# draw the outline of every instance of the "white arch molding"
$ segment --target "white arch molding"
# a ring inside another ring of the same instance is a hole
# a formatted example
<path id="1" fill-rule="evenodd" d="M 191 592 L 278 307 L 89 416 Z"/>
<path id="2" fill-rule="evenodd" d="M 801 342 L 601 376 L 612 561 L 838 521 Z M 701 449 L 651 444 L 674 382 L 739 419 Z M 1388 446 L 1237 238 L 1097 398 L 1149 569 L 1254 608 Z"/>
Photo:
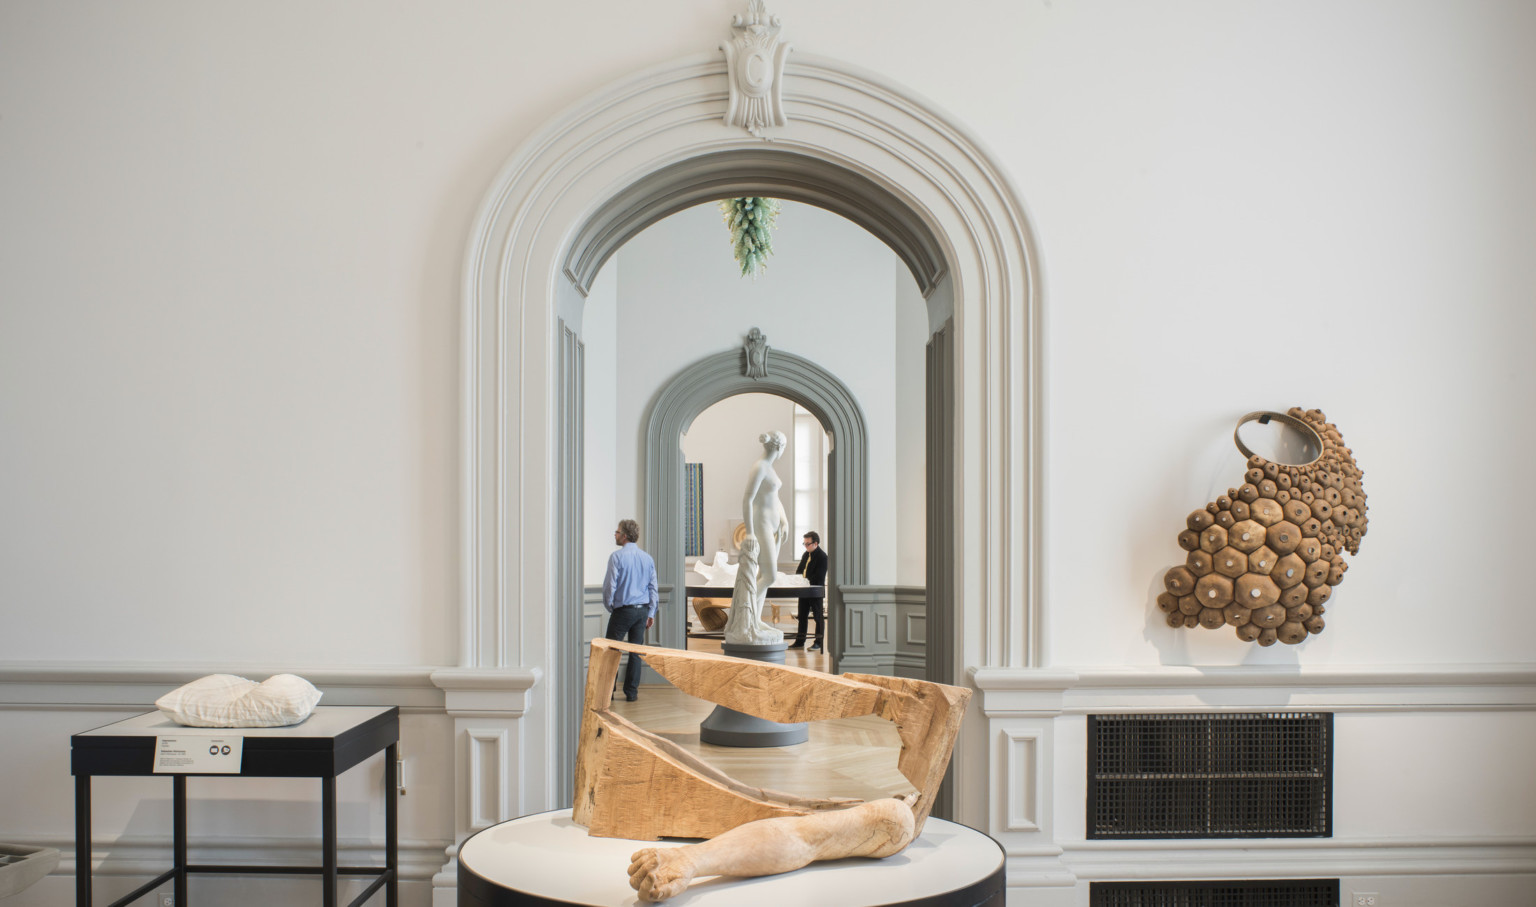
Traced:
<path id="1" fill-rule="evenodd" d="M 580 433 L 569 420 L 572 399 L 579 410 L 580 312 L 586 281 L 629 236 L 674 210 L 724 195 L 766 194 L 809 202 L 847 216 L 887 242 L 908 263 L 929 301 L 931 325 L 947 347 L 929 363 L 941 363 L 936 399 L 930 379 L 930 439 L 943 438 L 949 510 L 940 516 L 951 579 L 929 592 L 954 610 L 952 641 L 944 646 L 960 683 L 977 667 L 1027 667 L 1039 663 L 1041 440 L 1040 272 L 1033 233 L 1008 178 L 973 138 L 934 107 L 882 78 L 825 58 L 799 54 L 785 67 L 783 103 L 789 122 L 760 139 L 722 123 L 728 89 L 723 58 L 705 54 L 645 70 L 582 101 L 528 139 L 499 172 L 478 214 L 467 252 L 463 291 L 463 413 L 461 662 L 448 697 L 460 743 L 470 728 L 511 727 L 504 800 L 513 816 L 558 805 L 565 760 L 560 667 L 567 665 L 565 619 L 580 606 L 578 573 L 573 591 L 568 546 L 580 540 L 578 464 Z M 958 751 L 957 819 L 986 828 L 989 767 L 984 722 L 979 714 L 967 723 Z M 468 831 L 466 799 L 478 782 L 460 760 L 460 832 Z"/>

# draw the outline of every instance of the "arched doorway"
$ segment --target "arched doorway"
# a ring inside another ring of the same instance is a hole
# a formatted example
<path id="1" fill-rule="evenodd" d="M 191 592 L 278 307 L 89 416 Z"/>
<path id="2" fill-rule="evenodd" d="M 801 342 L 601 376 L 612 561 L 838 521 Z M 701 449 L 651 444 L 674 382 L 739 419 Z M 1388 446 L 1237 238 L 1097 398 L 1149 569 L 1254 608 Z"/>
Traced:
<path id="1" fill-rule="evenodd" d="M 1039 281 L 1031 229 L 1007 178 L 965 131 L 930 106 L 876 76 L 821 58 L 798 57 L 784 71 L 784 105 L 790 121 L 762 138 L 722 124 L 726 81 L 724 60 L 709 54 L 648 70 L 586 100 L 531 137 L 495 178 L 470 237 L 464 281 L 464 430 L 461 667 L 469 676 L 517 667 L 538 678 L 522 713 L 507 713 L 506 808 L 515 814 L 555 806 L 568 790 L 571 658 L 580 659 L 566 618 L 580 603 L 581 577 L 570 556 L 581 541 L 581 305 L 591 278 L 608 255 L 651 221 L 698 202 L 730 195 L 765 195 L 806 202 L 842 214 L 882 240 L 906 262 L 929 304 L 929 640 L 932 677 L 959 680 L 967 668 L 1025 666 L 1038 661 L 1039 535 L 1034 529 L 1040 486 Z M 958 819 L 981 822 L 986 808 L 987 760 L 982 729 L 974 721 L 957 748 L 957 760 L 973 762 L 973 791 L 961 784 Z"/>

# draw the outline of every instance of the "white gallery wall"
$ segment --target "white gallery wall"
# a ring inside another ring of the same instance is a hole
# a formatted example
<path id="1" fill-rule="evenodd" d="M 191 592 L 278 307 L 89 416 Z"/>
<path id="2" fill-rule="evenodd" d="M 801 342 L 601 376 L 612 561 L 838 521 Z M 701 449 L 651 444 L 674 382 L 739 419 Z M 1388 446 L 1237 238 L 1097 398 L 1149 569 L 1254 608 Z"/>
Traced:
<path id="1" fill-rule="evenodd" d="M 1082 845 L 1079 709 L 1113 708 L 1156 686 L 1160 707 L 1222 706 L 1259 685 L 1268 704 L 1340 708 L 1338 826 L 1353 856 L 1294 850 L 1281 867 L 1359 874 L 1367 856 L 1393 906 L 1448 903 L 1449 892 L 1525 891 L 1536 870 L 1536 797 L 1522 753 L 1536 740 L 1530 685 L 1535 633 L 1521 486 L 1535 430 L 1536 242 L 1536 5 L 1519 0 L 1226 3 L 1204 0 L 927 3 L 771 1 L 797 51 L 837 57 L 910 86 L 969 129 L 1009 172 L 1040 240 L 1045 328 L 1044 669 L 1102 685 L 1039 701 L 1030 690 L 998 693 L 988 722 L 1041 721 L 1039 736 L 988 737 L 998 753 L 1030 752 L 1045 787 L 1021 794 L 995 766 L 993 830 L 1015 846 L 1012 883 L 1058 885 L 1145 864 Z M 175 673 L 295 671 L 317 679 L 331 701 L 406 705 L 408 903 L 420 905 L 455 833 L 451 725 L 429 671 L 459 662 L 462 268 L 475 211 L 501 164 L 536 128 L 600 86 L 652 64 L 714 49 L 746 3 L 675 0 L 644 8 L 611 0 L 570 3 L 96 3 L 0 3 L 0 617 L 0 840 L 70 845 L 67 735 L 144 708 Z M 610 263 L 612 325 L 587 325 L 588 362 L 614 361 L 614 400 L 588 409 L 587 441 L 620 451 L 611 479 L 587 473 L 587 538 L 605 557 L 611 517 L 638 515 L 642 416 L 656 389 L 691 358 L 735 347 L 754 324 L 777 346 L 833 368 L 890 438 L 913 436 L 895 402 L 909 376 L 854 358 L 858 348 L 897 349 L 911 329 L 851 315 L 850 298 L 915 302 L 876 253 L 804 248 L 786 217 L 768 279 L 744 284 L 733 272 L 716 213 L 689 227 L 719 246 L 719 272 L 676 268 L 648 232 Z M 1326 411 L 1364 467 L 1371 529 L 1329 606 L 1327 632 L 1297 647 L 1253 648 L 1225 632 L 1168 630 L 1152 603 L 1185 515 L 1235 483 L 1242 467 L 1229 435 L 1243 412 L 1300 405 Z M 99 803 L 102 835 L 149 830 L 165 796 L 145 784 Z M 308 798 L 271 787 L 260 793 L 273 828 L 301 833 Z M 804 310 L 762 302 L 772 281 L 815 259 Z M 899 582 L 914 549 L 871 545 L 871 580 Z M 16 899 L 16 907 L 71 903 L 63 874 Z M 871 476 L 911 513 L 899 455 Z M 1219 849 L 1199 865 L 1262 874 L 1267 864 Z M 1038 833 L 1010 825 L 1012 804 L 1040 810 Z M 348 798 L 360 829 L 372 822 L 362 780 Z M 1409 883 L 1415 853 L 1440 873 Z M 1401 792 L 1430 792 L 1416 811 Z"/>
<path id="2" fill-rule="evenodd" d="M 0 655 L 12 659 L 112 658 L 443 664 L 456 660 L 459 268 L 469 221 L 493 170 L 540 121 L 618 74 L 717 43 L 728 12 L 710 0 L 677 0 L 663 23 L 616 4 L 536 8 L 467 4 L 451 9 L 157 4 L 69 13 L 49 3 L 8 3 L 2 11 L 5 254 L 0 261 L 0 414 L 5 424 L 0 592 L 11 607 Z M 1523 3 L 1409 3 L 1232 8 L 1207 4 L 977 4 L 935 29 L 927 7 L 886 4 L 872 29 L 857 5 L 824 7 L 775 3 L 798 45 L 896 75 L 970 125 L 1009 168 L 1042 235 L 1047 287 L 1049 653 L 1071 663 L 1235 662 L 1255 653 L 1212 634 L 1172 634 L 1149 621 L 1149 600 L 1182 516 L 1236 479 L 1228 433 L 1240 413 L 1259 407 L 1320 406 L 1338 423 L 1366 471 L 1373 527 L 1340 593 L 1329 632 L 1300 649 L 1265 650 L 1257 658 L 1371 662 L 1526 661 L 1536 613 L 1522 603 L 1516 510 L 1463 503 L 1476 482 L 1515 474 L 1536 429 L 1515 415 L 1531 400 L 1536 371 L 1519 346 L 1532 334 L 1533 241 L 1532 68 L 1516 41 L 1534 13 Z M 695 297 L 684 317 L 700 350 L 733 346 L 753 322 L 776 344 L 791 327 Z M 795 352 L 835 364 L 848 344 L 890 325 L 838 325 Z M 645 363 L 625 411 L 638 414 L 668 370 Z M 1439 619 L 1448 601 L 1476 602 L 1477 620 Z M 635 501 L 639 467 L 618 476 L 616 500 Z M 794 267 L 790 230 L 774 269 Z M 506 35 L 537 35 L 506 53 Z M 341 644 L 364 626 L 367 644 Z"/>
<path id="3" fill-rule="evenodd" d="M 818 362 L 847 386 L 862 408 L 870 443 L 868 526 L 897 526 L 896 532 L 869 545 L 869 582 L 891 584 L 898 582 L 900 552 L 917 551 L 917 577 L 922 576 L 924 463 L 923 382 L 927 311 L 911 277 L 888 248 L 853 223 L 821 209 L 786 201 L 778 218 L 768 268 L 757 278 L 743 278 L 731 253 L 730 236 L 717 205 L 692 207 L 656 223 L 626 244 L 603 270 L 617 273 L 612 307 L 605 297 L 590 296 L 583 314 L 584 330 L 612 331 L 617 340 L 611 372 L 596 364 L 597 357 L 588 347 L 587 399 L 616 412 L 615 456 L 607 456 L 588 440 L 586 465 L 589 484 L 601 488 L 610 469 L 614 475 L 613 513 L 643 517 L 644 440 L 650 409 L 659 392 L 682 370 L 702 358 L 740 348 L 752 326 L 762 330 L 770 347 Z M 706 470 L 706 508 L 739 498 L 747 473 L 720 475 Z M 787 506 L 793 480 L 788 450 L 779 468 Z M 595 565 L 589 551 L 584 575 L 600 580 L 607 547 Z M 608 503 L 588 496 L 587 513 Z M 706 526 L 706 543 L 720 534 L 719 526 Z M 754 447 L 760 428 L 747 436 Z"/>

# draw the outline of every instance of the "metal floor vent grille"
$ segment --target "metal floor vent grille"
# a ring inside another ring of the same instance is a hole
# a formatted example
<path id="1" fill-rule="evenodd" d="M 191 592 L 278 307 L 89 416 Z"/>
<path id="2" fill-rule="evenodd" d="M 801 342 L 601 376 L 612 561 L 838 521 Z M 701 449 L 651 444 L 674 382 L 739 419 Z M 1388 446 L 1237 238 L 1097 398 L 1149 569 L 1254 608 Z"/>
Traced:
<path id="1" fill-rule="evenodd" d="M 1091 839 L 1139 838 L 1326 837 L 1331 835 L 1332 777 L 1332 713 L 1225 713 L 1156 715 L 1089 715 L 1087 730 L 1088 758 L 1087 837 Z"/>
<path id="2" fill-rule="evenodd" d="M 1336 879 L 1299 880 L 1188 882 L 1094 882 L 1090 884 L 1090 907 L 1339 907 L 1340 881 Z"/>

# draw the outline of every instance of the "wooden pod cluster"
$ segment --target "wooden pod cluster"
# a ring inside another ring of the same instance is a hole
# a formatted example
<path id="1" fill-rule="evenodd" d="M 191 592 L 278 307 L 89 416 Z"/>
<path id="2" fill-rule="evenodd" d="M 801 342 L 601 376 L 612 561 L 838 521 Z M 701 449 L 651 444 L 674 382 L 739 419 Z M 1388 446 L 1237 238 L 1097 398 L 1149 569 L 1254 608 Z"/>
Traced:
<path id="1" fill-rule="evenodd" d="M 1177 542 L 1189 555 L 1187 562 L 1167 570 L 1158 604 L 1170 627 L 1234 628 L 1239 639 L 1267 646 L 1279 642 L 1294 645 L 1323 630 L 1326 604 L 1348 568 L 1342 553 L 1357 554 L 1368 524 L 1363 474 L 1338 430 L 1320 410 L 1292 407 L 1286 414 L 1310 428 L 1323 443 L 1318 459 L 1301 466 L 1278 464 L 1255 454 L 1246 461 L 1242 484 L 1190 514 Z"/>

